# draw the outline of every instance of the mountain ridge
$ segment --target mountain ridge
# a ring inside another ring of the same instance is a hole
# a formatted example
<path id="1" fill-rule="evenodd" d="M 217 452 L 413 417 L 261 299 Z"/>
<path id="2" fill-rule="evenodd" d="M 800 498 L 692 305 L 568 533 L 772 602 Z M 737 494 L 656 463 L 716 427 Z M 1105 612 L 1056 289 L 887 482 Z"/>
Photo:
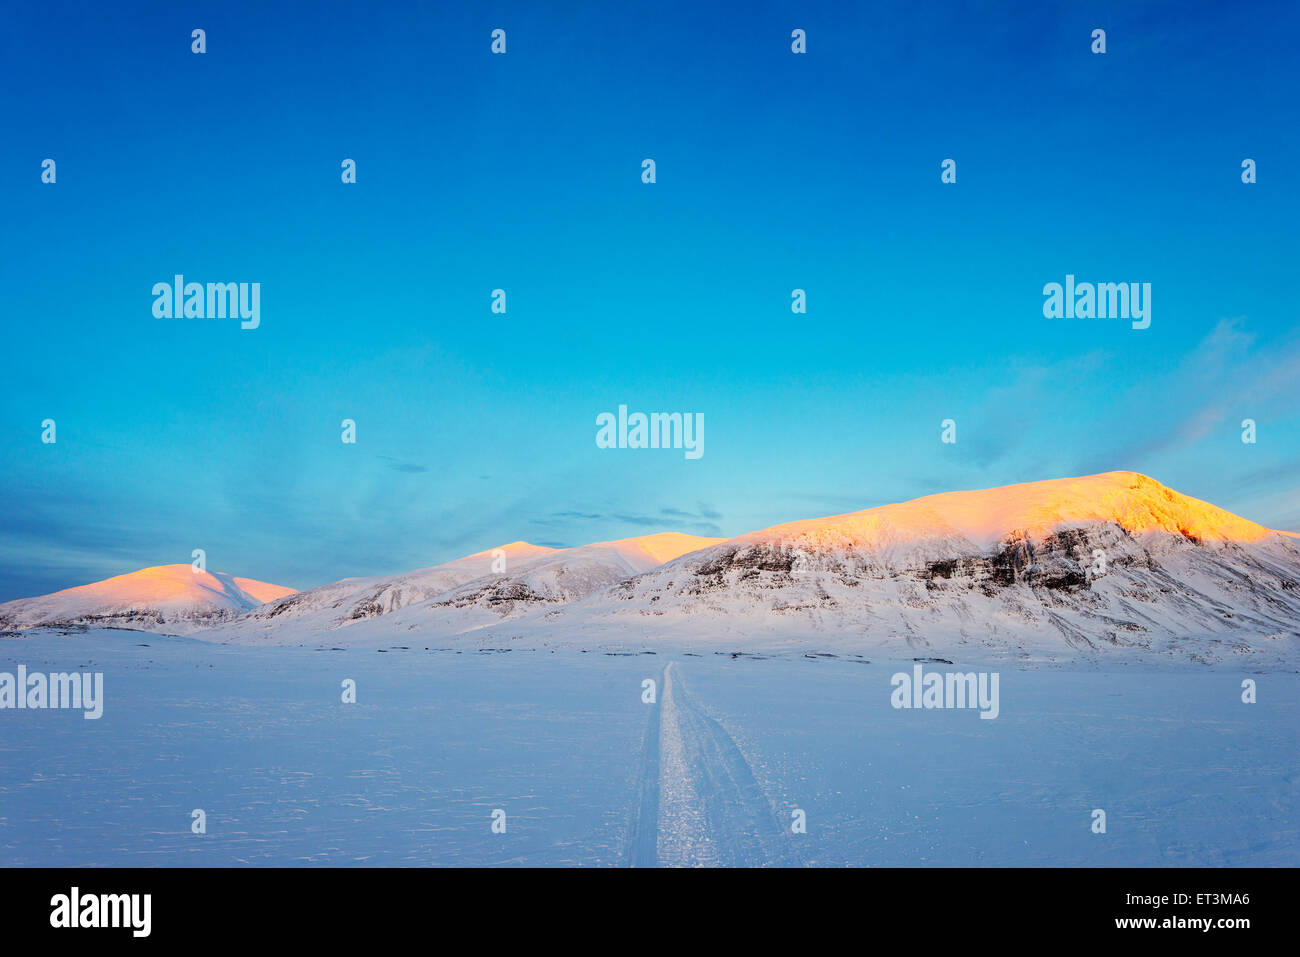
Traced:
<path id="1" fill-rule="evenodd" d="M 736 639 L 762 644 L 828 639 L 903 650 L 977 648 L 1019 654 L 1093 655 L 1110 648 L 1223 660 L 1241 652 L 1294 660 L 1300 619 L 1300 545 L 1295 534 L 1271 529 L 1174 490 L 1139 472 L 1119 471 L 976 490 L 954 491 L 822 518 L 785 523 L 726 539 L 663 533 L 561 549 L 518 542 L 403 575 L 348 579 L 276 598 L 193 631 L 204 640 L 243 643 L 304 643 L 322 639 L 372 645 L 416 636 L 483 643 L 524 641 L 549 645 L 639 643 L 648 646 Z"/>

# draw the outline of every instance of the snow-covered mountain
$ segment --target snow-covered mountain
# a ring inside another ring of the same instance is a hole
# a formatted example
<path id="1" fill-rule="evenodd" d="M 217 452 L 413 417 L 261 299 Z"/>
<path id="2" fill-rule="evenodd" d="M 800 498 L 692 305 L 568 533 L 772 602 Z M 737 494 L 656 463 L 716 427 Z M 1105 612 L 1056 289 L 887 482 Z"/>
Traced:
<path id="1" fill-rule="evenodd" d="M 507 620 L 551 613 L 562 606 L 614 586 L 684 554 L 714 545 L 725 540 L 674 533 L 657 534 L 557 551 L 511 569 L 510 573 L 476 579 L 406 610 L 400 615 L 377 626 L 377 630 L 406 631 L 453 634 L 495 625 Z"/>
<path id="2" fill-rule="evenodd" d="M 1081 659 L 1119 651 L 1138 658 L 1240 663 L 1260 667 L 1300 667 L 1300 536 L 1266 528 L 1132 472 L 1112 473 L 942 494 L 847 514 L 789 523 L 726 540 L 667 533 L 560 550 L 518 542 L 403 575 L 346 580 L 283 597 L 257 592 L 267 603 L 189 612 L 118 594 L 112 578 L 84 606 L 65 599 L 83 588 L 0 606 L 0 626 L 11 628 L 62 622 L 137 621 L 133 627 L 193 631 L 208 641 L 305 645 L 324 641 L 354 644 L 460 641 L 497 648 L 513 642 L 556 647 L 807 648 L 810 643 L 881 657 L 984 657 L 1040 660 Z"/>
<path id="3" fill-rule="evenodd" d="M 183 635 L 235 618 L 265 603 L 294 593 L 294 589 L 218 572 L 197 571 L 188 563 L 149 568 L 45 595 L 0 604 L 0 628 L 16 629 L 71 624 L 126 628 Z"/>
<path id="4" fill-rule="evenodd" d="M 350 579 L 298 593 L 261 607 L 203 637 L 221 641 L 310 640 L 315 635 L 357 625 L 410 608 L 423 631 L 455 633 L 537 609 L 567 603 L 654 568 L 685 553 L 723 541 L 676 533 L 658 534 L 567 549 L 557 549 L 516 542 L 440 565 L 396 576 Z"/>
<path id="5" fill-rule="evenodd" d="M 494 580 L 479 580 L 366 623 L 347 640 L 371 642 L 463 636 L 489 646 L 521 641 L 551 645 L 734 648 L 806 647 L 809 641 L 882 656 L 972 656 L 1033 659 L 1084 658 L 1124 649 L 1141 658 L 1247 662 L 1269 667 L 1300 663 L 1300 542 L 1132 472 L 1114 473 L 944 494 L 827 518 L 789 523 L 687 551 L 657 567 L 620 575 L 618 562 L 593 562 L 603 546 L 566 550 Z M 309 636 L 284 632 L 274 640 L 311 641 Z"/>
<path id="6" fill-rule="evenodd" d="M 278 634 L 313 635 L 347 627 L 443 594 L 466 582 L 492 575 L 492 565 L 508 568 L 535 560 L 559 550 L 514 541 L 499 548 L 473 554 L 451 562 L 397 575 L 350 578 L 290 595 L 257 608 L 222 630 L 217 640 L 255 641 Z"/>
<path id="7" fill-rule="evenodd" d="M 589 635 L 642 629 L 648 636 L 702 636 L 769 642 L 789 637 L 843 639 L 880 654 L 993 654 L 1030 657 L 1086 657 L 1112 648 L 1129 648 L 1149 657 L 1300 663 L 1300 538 L 1256 524 L 1130 471 L 937 495 L 839 516 L 774 526 L 677 559 L 564 609 L 546 624 Z"/>

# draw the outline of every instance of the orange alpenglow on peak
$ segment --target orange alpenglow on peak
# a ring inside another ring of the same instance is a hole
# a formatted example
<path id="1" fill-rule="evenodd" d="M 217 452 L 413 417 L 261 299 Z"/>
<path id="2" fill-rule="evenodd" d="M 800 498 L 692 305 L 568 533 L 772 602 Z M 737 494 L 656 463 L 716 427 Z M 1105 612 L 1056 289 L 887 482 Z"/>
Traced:
<path id="1" fill-rule="evenodd" d="M 783 537 L 864 546 L 883 546 L 939 536 L 960 537 L 977 544 L 989 545 L 1017 532 L 1036 536 L 1088 521 L 1115 522 L 1132 534 L 1167 532 L 1201 540 L 1254 542 L 1276 533 L 1272 530 L 1198 499 L 1176 492 L 1150 477 L 1131 471 L 1117 471 L 1088 476 L 1040 481 L 979 490 L 947 492 L 842 515 L 783 524 L 742 536 L 742 540 L 770 540 Z"/>
<path id="2" fill-rule="evenodd" d="M 610 548 L 629 557 L 636 555 L 646 556 L 657 564 L 662 564 L 694 551 L 721 543 L 726 539 L 697 536 L 676 532 L 662 532 L 647 535 L 594 544 L 587 547 L 596 548 Z"/>
<path id="3" fill-rule="evenodd" d="M 232 617 L 265 603 L 296 593 L 295 589 L 219 572 L 200 571 L 188 563 L 149 567 L 96 582 L 61 590 L 42 596 L 0 604 L 0 620 L 8 627 L 32 627 L 47 622 L 74 622 L 120 624 L 130 628 L 133 622 L 174 622 L 190 626 L 203 621 Z"/>
<path id="4" fill-rule="evenodd" d="M 189 601 L 209 595 L 237 598 L 236 590 L 260 603 L 295 593 L 295 589 L 219 572 L 200 571 L 188 563 L 149 567 L 89 584 L 62 590 L 45 597 L 65 597 L 108 598 L 117 603 L 139 603 L 168 604 L 174 601 Z"/>

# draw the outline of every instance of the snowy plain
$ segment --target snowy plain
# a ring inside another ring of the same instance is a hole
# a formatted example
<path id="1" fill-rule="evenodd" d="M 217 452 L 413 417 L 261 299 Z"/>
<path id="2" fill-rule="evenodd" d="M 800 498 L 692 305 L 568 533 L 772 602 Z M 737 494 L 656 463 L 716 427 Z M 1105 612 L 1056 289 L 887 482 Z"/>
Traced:
<path id="1" fill-rule="evenodd" d="M 722 642 L 692 652 L 485 646 L 468 642 L 350 647 L 325 643 L 301 647 L 237 647 L 121 629 L 39 629 L 0 639 L 0 670 L 103 672 L 104 717 L 86 721 L 79 711 L 0 711 L 0 866 L 470 865 L 751 866 L 1293 866 L 1300 862 L 1300 674 L 1115 662 L 1107 668 L 1000 664 L 1000 714 L 984 721 L 976 710 L 910 710 L 891 707 L 891 675 L 913 668 L 902 647 L 890 659 L 807 645 L 773 655 L 744 654 Z M 988 670 L 989 663 L 924 664 L 940 671 Z M 191 833 L 192 810 L 206 812 L 206 834 Z M 1241 683 L 1256 681 L 1258 703 L 1243 704 Z M 1106 834 L 1092 833 L 1093 809 L 1106 810 Z M 356 681 L 356 704 L 341 702 L 343 680 Z M 791 831 L 796 808 L 806 816 L 806 834 Z M 505 811 L 505 834 L 492 831 L 496 809 Z M 656 701 L 643 702 L 644 680 L 655 681 Z"/>

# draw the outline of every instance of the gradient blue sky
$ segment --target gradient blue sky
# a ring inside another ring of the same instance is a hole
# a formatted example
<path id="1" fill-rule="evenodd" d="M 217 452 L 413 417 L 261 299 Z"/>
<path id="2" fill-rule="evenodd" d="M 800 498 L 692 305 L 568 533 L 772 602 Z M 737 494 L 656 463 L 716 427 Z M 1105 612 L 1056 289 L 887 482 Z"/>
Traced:
<path id="1" fill-rule="evenodd" d="M 11 8 L 0 36 L 0 205 L 4 209 L 0 601 L 207 553 L 210 568 L 297 587 L 430 565 L 515 539 L 565 546 L 671 529 L 718 536 L 950 490 L 1130 468 L 1276 528 L 1300 529 L 1297 304 L 1297 5 L 1074 4 L 580 3 L 311 3 L 49 3 Z M 1069 272 L 1083 280 L 1152 282 L 1153 325 L 1043 319 L 1041 287 Z M 195 281 L 261 281 L 262 325 L 154 319 L 150 287 L 180 272 Z M 618 407 L 705 414 L 705 454 L 597 449 L 594 417 Z M 790 314 L 792 288 L 808 290 L 808 315 Z M 508 290 L 508 315 L 488 311 L 494 287 Z M 940 161 L 957 159 L 958 184 L 939 183 Z M 1259 183 L 1240 183 L 1242 158 L 1258 160 Z M 507 29 L 508 54 L 488 52 L 494 27 Z M 1108 53 L 1090 54 L 1092 28 L 1108 30 Z M 809 53 L 790 54 L 792 28 L 807 30 Z M 958 421 L 957 445 L 939 442 L 941 419 Z M 1258 420 L 1258 444 L 1239 441 L 1243 417 Z M 358 161 L 358 184 L 340 183 L 342 158 Z M 192 28 L 207 29 L 208 53 L 190 53 Z M 357 445 L 340 442 L 341 419 L 358 421 Z M 39 182 L 44 157 L 58 161 L 57 184 Z M 44 418 L 57 420 L 57 445 L 39 442 Z M 640 182 L 644 157 L 658 161 L 658 183 Z"/>

